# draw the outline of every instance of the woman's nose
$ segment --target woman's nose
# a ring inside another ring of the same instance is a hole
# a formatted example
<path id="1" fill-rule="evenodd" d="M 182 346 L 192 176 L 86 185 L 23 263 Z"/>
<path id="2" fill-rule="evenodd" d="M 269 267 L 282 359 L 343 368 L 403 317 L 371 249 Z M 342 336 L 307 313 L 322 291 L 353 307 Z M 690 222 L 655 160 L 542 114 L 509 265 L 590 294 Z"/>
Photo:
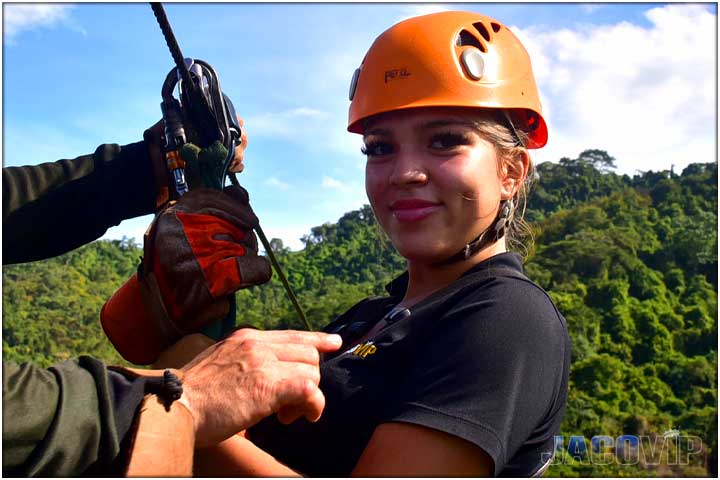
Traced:
<path id="1" fill-rule="evenodd" d="M 427 183 L 428 177 L 427 172 L 417 153 L 412 148 L 401 145 L 394 161 L 393 170 L 389 179 L 391 184 L 395 186 L 415 186 Z"/>

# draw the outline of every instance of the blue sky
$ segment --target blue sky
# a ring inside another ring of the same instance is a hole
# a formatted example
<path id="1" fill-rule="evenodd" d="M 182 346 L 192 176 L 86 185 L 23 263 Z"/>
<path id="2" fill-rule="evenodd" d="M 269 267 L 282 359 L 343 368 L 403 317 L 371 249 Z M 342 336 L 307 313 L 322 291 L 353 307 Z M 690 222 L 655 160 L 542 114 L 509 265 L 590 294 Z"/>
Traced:
<path id="1" fill-rule="evenodd" d="M 691 162 L 716 162 L 716 4 L 407 4 L 281 4 L 166 4 L 166 11 L 185 56 L 203 59 L 214 66 L 227 93 L 246 122 L 249 139 L 245 171 L 239 176 L 269 237 L 280 237 L 288 247 L 301 248 L 300 238 L 314 226 L 337 220 L 342 214 L 366 203 L 359 138 L 345 131 L 349 80 L 374 38 L 393 23 L 410 16 L 445 9 L 474 10 L 501 20 L 515 31 L 530 51 L 550 130 L 549 146 L 533 154 L 537 162 L 577 156 L 585 148 L 603 148 L 616 157 L 620 173 L 632 174 L 640 170 L 681 169 Z M 138 142 L 144 129 L 160 118 L 160 87 L 173 62 L 148 4 L 43 4 L 19 5 L 3 3 L 3 166 L 33 164 L 90 153 L 100 144 Z M 107 231 L 106 238 L 134 237 L 139 240 L 151 217 L 140 217 Z"/>

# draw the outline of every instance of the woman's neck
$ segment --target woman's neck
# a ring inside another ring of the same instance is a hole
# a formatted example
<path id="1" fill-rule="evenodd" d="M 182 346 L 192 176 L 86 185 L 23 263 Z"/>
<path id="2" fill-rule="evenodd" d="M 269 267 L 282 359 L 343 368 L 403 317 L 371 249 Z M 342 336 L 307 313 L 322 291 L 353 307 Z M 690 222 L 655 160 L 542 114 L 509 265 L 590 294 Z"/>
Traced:
<path id="1" fill-rule="evenodd" d="M 409 277 L 407 290 L 400 304 L 406 307 L 412 306 L 437 291 L 449 285 L 459 278 L 472 267 L 493 256 L 507 251 L 503 238 L 468 259 L 448 264 L 437 264 L 408 260 L 408 271 Z"/>

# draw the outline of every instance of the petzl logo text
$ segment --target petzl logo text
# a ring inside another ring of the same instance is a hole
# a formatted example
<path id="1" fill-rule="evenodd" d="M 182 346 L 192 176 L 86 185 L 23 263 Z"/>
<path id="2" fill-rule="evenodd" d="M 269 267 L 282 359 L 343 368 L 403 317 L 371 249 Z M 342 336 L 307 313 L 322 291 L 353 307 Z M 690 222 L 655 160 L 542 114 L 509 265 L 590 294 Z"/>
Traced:
<path id="1" fill-rule="evenodd" d="M 406 67 L 385 71 L 384 78 L 385 84 L 392 80 L 405 78 L 410 76 L 411 74 Z"/>

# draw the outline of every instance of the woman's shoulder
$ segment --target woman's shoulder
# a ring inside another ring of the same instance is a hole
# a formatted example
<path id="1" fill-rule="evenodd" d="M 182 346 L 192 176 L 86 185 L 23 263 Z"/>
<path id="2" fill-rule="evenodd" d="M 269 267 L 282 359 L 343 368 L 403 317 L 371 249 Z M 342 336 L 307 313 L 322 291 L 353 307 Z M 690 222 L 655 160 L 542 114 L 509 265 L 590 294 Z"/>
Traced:
<path id="1" fill-rule="evenodd" d="M 473 351 L 478 348 L 491 348 L 495 351 L 522 351 L 539 359 L 556 361 L 560 362 L 571 347 L 566 321 L 545 291 L 522 273 L 521 264 L 517 263 L 515 267 L 496 262 L 492 268 L 485 268 L 486 273 L 476 275 L 476 281 L 471 280 L 459 294 L 449 297 L 430 323 L 435 327 L 428 330 L 433 337 L 445 343 L 455 345 L 458 350 L 468 350 L 468 358 L 478 358 Z M 472 271 L 465 274 L 466 278 L 477 273 Z"/>
<path id="2" fill-rule="evenodd" d="M 548 293 L 524 274 L 519 254 L 507 252 L 493 257 L 467 272 L 460 280 L 466 283 L 461 295 L 456 295 L 448 306 L 448 314 L 464 316 L 480 315 L 487 319 L 501 319 L 506 327 L 516 324 L 525 328 L 538 323 L 558 324 L 565 329 L 565 320 L 554 304 Z"/>
<path id="3" fill-rule="evenodd" d="M 487 271 L 500 270 L 500 264 L 512 271 L 496 271 L 491 274 L 478 276 L 478 281 L 447 302 L 426 333 L 432 337 L 435 345 L 443 345 L 445 362 L 450 369 L 460 369 L 469 376 L 479 372 L 486 377 L 488 367 L 497 372 L 522 370 L 525 376 L 542 378 L 557 386 L 568 373 L 571 346 L 566 321 L 545 291 L 522 273 L 520 262 L 514 267 L 499 262 Z"/>

